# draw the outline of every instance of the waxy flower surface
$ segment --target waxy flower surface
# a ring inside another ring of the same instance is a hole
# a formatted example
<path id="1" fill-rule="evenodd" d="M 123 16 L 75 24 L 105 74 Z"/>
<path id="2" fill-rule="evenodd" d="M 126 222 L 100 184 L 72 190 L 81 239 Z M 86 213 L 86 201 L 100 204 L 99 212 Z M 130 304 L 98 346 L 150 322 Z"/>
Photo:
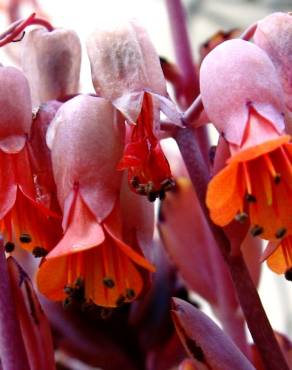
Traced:
<path id="1" fill-rule="evenodd" d="M 38 285 L 41 292 L 53 300 L 72 299 L 81 294 L 80 301 L 93 302 L 99 306 L 114 307 L 133 300 L 142 292 L 144 283 L 139 267 L 152 271 L 154 267 L 141 255 L 138 245 L 130 246 L 124 242 L 124 230 L 120 194 L 122 174 L 115 169 L 123 149 L 124 135 L 123 120 L 119 112 L 107 101 L 102 98 L 79 96 L 63 104 L 50 127 L 47 138 L 52 151 L 52 160 L 59 201 L 63 211 L 63 222 L 64 236 L 55 248 L 48 255 L 45 262 L 41 265 L 38 275 Z M 54 271 L 53 277 L 50 271 Z"/>
<path id="2" fill-rule="evenodd" d="M 1 110 L 0 115 L 0 166 L 2 174 L 0 185 L 0 229 L 3 234 L 6 241 L 7 251 L 13 250 L 14 244 L 19 244 L 26 249 L 32 251 L 36 248 L 47 250 L 51 249 L 58 237 L 58 215 L 47 208 L 38 196 L 35 185 L 35 174 L 33 173 L 27 139 L 29 134 L 32 121 L 31 105 L 29 88 L 27 80 L 21 72 L 14 68 L 10 67 L 0 67 L 0 100 L 1 106 L 6 108 Z M 47 230 L 51 230 L 50 234 Z"/>
<path id="3" fill-rule="evenodd" d="M 154 201 L 157 197 L 164 198 L 165 192 L 172 188 L 174 184 L 168 163 L 160 146 L 157 136 L 160 124 L 160 110 L 178 122 L 178 114 L 172 102 L 167 98 L 166 85 L 161 68 L 159 58 L 145 30 L 133 20 L 127 24 L 118 27 L 112 30 L 98 30 L 92 34 L 87 42 L 87 46 L 91 67 L 93 83 L 97 94 L 111 101 L 122 113 L 130 124 L 129 135 L 125 148 L 123 157 L 118 166 L 119 170 L 127 169 L 130 188 L 136 193 L 147 196 L 150 201 Z"/>
<path id="4" fill-rule="evenodd" d="M 240 40 L 234 40 L 225 42 L 213 50 L 203 61 L 201 71 L 201 90 L 204 107 L 209 117 L 224 137 L 229 145 L 231 156 L 224 169 L 214 176 L 208 187 L 207 202 L 213 221 L 223 227 L 235 219 L 242 222 L 249 217 L 252 235 L 272 240 L 282 238 L 292 227 L 292 215 L 291 208 L 287 200 L 292 194 L 292 176 L 291 168 L 292 150 L 290 142 L 290 136 L 284 134 L 284 114 L 285 108 L 283 94 L 276 70 L 267 55 L 258 47 L 248 42 Z"/>

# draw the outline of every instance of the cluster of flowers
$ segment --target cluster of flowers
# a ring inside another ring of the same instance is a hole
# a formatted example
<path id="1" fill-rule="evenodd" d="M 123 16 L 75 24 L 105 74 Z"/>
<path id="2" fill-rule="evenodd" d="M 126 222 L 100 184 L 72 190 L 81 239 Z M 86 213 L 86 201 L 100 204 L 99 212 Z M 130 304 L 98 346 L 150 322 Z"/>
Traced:
<path id="1" fill-rule="evenodd" d="M 0 215 L 1 231 L 4 236 L 6 252 L 12 252 L 16 244 L 30 251 L 37 257 L 44 257 L 37 274 L 37 283 L 40 291 L 52 300 L 63 300 L 67 304 L 77 297 L 82 302 L 92 302 L 103 307 L 114 307 L 133 300 L 141 294 L 155 268 L 143 255 L 150 256 L 149 245 L 152 239 L 154 225 L 153 202 L 157 198 L 163 199 L 174 184 L 169 165 L 162 151 L 157 136 L 159 131 L 161 110 L 173 120 L 178 120 L 179 115 L 167 95 L 166 86 L 159 59 L 144 29 L 133 21 L 108 30 L 96 30 L 89 38 L 87 47 L 96 94 L 78 94 L 78 89 L 81 55 L 81 46 L 76 32 L 58 29 L 35 28 L 24 39 L 22 62 L 23 72 L 13 67 L 0 67 L 0 98 L 2 109 L 0 113 L 1 207 Z M 33 15 L 25 25 L 39 22 Z"/>

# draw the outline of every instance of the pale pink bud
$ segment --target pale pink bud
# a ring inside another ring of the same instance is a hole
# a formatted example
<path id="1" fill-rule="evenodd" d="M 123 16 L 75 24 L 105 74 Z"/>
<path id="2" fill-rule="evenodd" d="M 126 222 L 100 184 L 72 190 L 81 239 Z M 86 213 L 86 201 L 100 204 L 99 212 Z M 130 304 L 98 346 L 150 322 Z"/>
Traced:
<path id="1" fill-rule="evenodd" d="M 145 30 L 136 22 L 136 21 L 132 20 L 113 29 L 98 29 L 91 34 L 87 42 L 87 49 L 90 61 L 93 83 L 97 94 L 111 100 L 116 107 L 123 112 L 129 120 L 135 121 L 141 109 L 144 91 L 149 91 L 159 95 L 166 96 L 166 85 L 160 64 L 159 58 Z"/>
<path id="2" fill-rule="evenodd" d="M 25 146 L 26 137 L 29 133 L 32 121 L 32 117 L 30 93 L 28 83 L 22 72 L 12 67 L 0 67 L 0 107 L 1 105 L 0 114 L 0 149 L 5 152 L 10 153 L 18 152 Z"/>
<path id="3" fill-rule="evenodd" d="M 270 15 L 259 21 L 254 36 L 255 43 L 267 53 L 275 66 L 279 76 L 284 91 L 286 104 L 289 110 L 292 111 L 292 72 L 291 68 L 292 62 L 292 15 L 278 12 Z"/>
<path id="4" fill-rule="evenodd" d="M 280 134 L 284 129 L 284 122 L 283 113 L 285 109 L 283 97 L 283 93 L 277 73 L 273 64 L 265 52 L 255 45 L 249 42 L 237 39 L 224 42 L 211 51 L 203 61 L 200 73 L 200 85 L 203 104 L 207 114 L 219 131 L 223 133 L 228 142 L 240 146 L 243 140 L 243 136 L 248 122 L 250 106 L 261 116 L 268 120 L 274 129 Z"/>
<path id="5" fill-rule="evenodd" d="M 75 94 L 78 92 L 79 78 L 81 59 L 81 47 L 79 39 L 76 33 L 71 30 L 57 29 L 50 32 L 43 28 L 33 29 L 25 38 L 25 42 L 23 47 L 22 64 L 23 70 L 29 81 L 32 95 L 33 106 L 37 106 L 40 104 L 49 100 L 60 99 L 68 95 Z"/>

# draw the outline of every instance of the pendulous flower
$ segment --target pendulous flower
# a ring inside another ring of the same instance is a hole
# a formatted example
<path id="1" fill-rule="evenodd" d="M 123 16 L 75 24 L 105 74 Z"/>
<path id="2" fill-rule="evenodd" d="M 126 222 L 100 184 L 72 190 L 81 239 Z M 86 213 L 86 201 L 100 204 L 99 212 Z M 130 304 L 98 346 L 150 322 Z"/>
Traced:
<path id="1" fill-rule="evenodd" d="M 38 197 L 35 185 L 35 177 L 32 167 L 28 142 L 28 136 L 30 132 L 32 121 L 31 103 L 28 82 L 20 71 L 12 67 L 0 67 L 0 103 L 3 108 L 0 113 L 0 168 L 2 174 L 0 184 L 0 230 L 6 241 L 6 250 L 11 252 L 15 244 L 19 244 L 24 248 L 30 251 L 36 249 L 49 250 L 57 240 L 59 233 L 59 216 L 45 205 L 42 198 Z"/>
<path id="2" fill-rule="evenodd" d="M 116 108 L 120 110 L 130 125 L 128 139 L 125 147 L 124 154 L 118 166 L 120 170 L 128 169 L 128 178 L 130 187 L 134 192 L 147 196 L 149 200 L 153 201 L 157 198 L 164 198 L 166 191 L 172 188 L 174 184 L 169 165 L 157 138 L 160 124 L 160 110 L 175 122 L 179 123 L 179 114 L 173 104 L 169 99 L 166 90 L 166 85 L 158 56 L 145 30 L 133 20 L 113 29 L 97 30 L 91 35 L 87 43 L 87 48 L 90 61 L 93 83 L 97 94 L 111 101 Z"/>
<path id="3" fill-rule="evenodd" d="M 49 298 L 55 300 L 65 300 L 66 304 L 76 299 L 82 303 L 91 302 L 104 307 L 115 307 L 135 299 L 140 295 L 144 287 L 143 272 L 139 271 L 141 267 L 147 271 L 154 271 L 154 267 L 144 258 L 139 247 L 139 241 L 146 238 L 136 229 L 132 219 L 131 231 L 124 224 L 128 218 L 122 216 L 125 208 L 121 195 L 122 175 L 116 168 L 123 149 L 124 135 L 123 117 L 109 102 L 102 98 L 80 95 L 63 104 L 59 110 L 48 131 L 47 140 L 52 152 L 52 162 L 60 206 L 63 210 L 63 222 L 64 236 L 57 245 L 48 255 L 40 267 L 37 279 L 40 291 Z M 131 210 L 131 201 L 126 206 Z M 127 244 L 132 234 L 131 243 Z M 128 239 L 126 244 L 125 235 Z"/>
<path id="4" fill-rule="evenodd" d="M 287 199 L 291 199 L 292 191 L 292 147 L 290 143 L 290 136 L 284 134 L 284 115 L 285 107 L 283 93 L 277 73 L 273 64 L 265 52 L 253 44 L 242 40 L 232 40 L 223 43 L 209 53 L 202 63 L 200 81 L 203 104 L 207 114 L 228 144 L 231 156 L 226 163 L 226 167 L 213 177 L 209 184 L 207 194 L 207 203 L 212 220 L 220 226 L 225 226 L 235 219 L 243 223 L 249 217 L 252 235 L 271 240 L 276 240 L 281 238 L 288 232 L 292 230 L 292 214 L 290 205 Z"/>

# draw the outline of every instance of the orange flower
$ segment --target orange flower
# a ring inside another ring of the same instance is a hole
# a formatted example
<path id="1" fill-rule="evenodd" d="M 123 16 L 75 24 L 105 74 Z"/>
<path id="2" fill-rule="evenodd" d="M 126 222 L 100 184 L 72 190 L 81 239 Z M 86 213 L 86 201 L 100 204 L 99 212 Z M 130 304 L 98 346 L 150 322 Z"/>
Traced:
<path id="1" fill-rule="evenodd" d="M 115 307 L 124 302 L 132 301 L 141 293 L 145 285 L 144 276 L 139 272 L 140 267 L 152 272 L 155 268 L 143 257 L 139 247 L 144 248 L 144 241 L 148 241 L 152 231 L 143 221 L 144 206 L 137 204 L 137 196 L 129 191 L 135 199 L 129 199 L 122 186 L 122 175 L 116 168 L 122 152 L 124 135 L 123 118 L 109 102 L 102 98 L 81 95 L 64 103 L 57 113 L 48 131 L 47 139 L 52 151 L 52 162 L 60 206 L 63 210 L 63 222 L 64 236 L 54 249 L 50 252 L 41 266 L 37 278 L 39 290 L 49 298 L 55 300 L 63 300 L 67 303 L 78 299 L 80 303 L 93 302 L 98 305 L 108 307 Z M 132 210 L 138 210 L 135 219 L 131 215 Z M 126 198 L 127 204 L 123 204 Z"/>
<path id="2" fill-rule="evenodd" d="M 209 184 L 207 194 L 207 205 L 210 210 L 210 216 L 215 223 L 221 226 L 229 224 L 234 218 L 241 222 L 249 218 L 251 225 L 251 232 L 253 236 L 259 235 L 263 238 L 271 240 L 282 238 L 287 232 L 292 231 L 292 212 L 287 199 L 291 199 L 292 193 L 292 148 L 289 135 L 283 135 L 284 123 L 284 102 L 282 89 L 275 69 L 272 63 L 264 52 L 256 46 L 242 40 L 231 40 L 223 43 L 207 55 L 203 62 L 201 72 L 201 85 L 203 102 L 207 113 L 216 126 L 223 134 L 229 146 L 231 156 L 225 168 L 215 175 Z M 223 77 L 228 73 L 233 77 L 228 80 Z M 210 79 L 216 81 L 210 86 Z M 222 77 L 215 80 L 215 75 Z M 222 97 L 215 99 L 216 94 Z"/>
<path id="3" fill-rule="evenodd" d="M 6 251 L 12 251 L 15 244 L 19 244 L 26 249 L 39 254 L 51 249 L 53 244 L 56 243 L 60 229 L 58 215 L 46 208 L 38 196 L 34 181 L 34 174 L 32 170 L 28 148 L 27 139 L 32 121 L 30 97 L 28 84 L 22 73 L 14 68 L 8 68 L 0 67 L 0 74 L 1 87 L 0 94 L 0 103 L 3 108 L 0 114 L 0 167 L 2 174 L 0 185 L 0 230 L 7 242 L 6 247 Z"/>
<path id="4" fill-rule="evenodd" d="M 41 266 L 37 278 L 39 290 L 50 299 L 57 300 L 65 300 L 69 303 L 74 299 L 79 299 L 80 303 L 91 302 L 104 307 L 115 307 L 135 299 L 139 296 L 143 289 L 144 283 L 139 267 L 154 272 L 154 267 L 143 256 L 122 241 L 121 229 L 121 222 L 118 215 L 119 209 L 118 204 L 109 216 L 100 225 L 96 220 L 77 190 L 76 191 L 69 222 L 64 237 L 48 256 L 45 262 Z"/>
<path id="5" fill-rule="evenodd" d="M 128 169 L 128 176 L 129 184 L 132 190 L 139 194 L 147 196 L 150 201 L 154 201 L 158 197 L 162 200 L 165 196 L 165 192 L 174 186 L 174 182 L 168 162 L 162 150 L 159 142 L 154 133 L 153 126 L 154 122 L 153 117 L 153 104 L 151 95 L 145 92 L 141 112 L 138 117 L 136 124 L 131 126 L 131 135 L 130 142 L 126 145 L 123 157 L 118 166 L 119 170 Z"/>

